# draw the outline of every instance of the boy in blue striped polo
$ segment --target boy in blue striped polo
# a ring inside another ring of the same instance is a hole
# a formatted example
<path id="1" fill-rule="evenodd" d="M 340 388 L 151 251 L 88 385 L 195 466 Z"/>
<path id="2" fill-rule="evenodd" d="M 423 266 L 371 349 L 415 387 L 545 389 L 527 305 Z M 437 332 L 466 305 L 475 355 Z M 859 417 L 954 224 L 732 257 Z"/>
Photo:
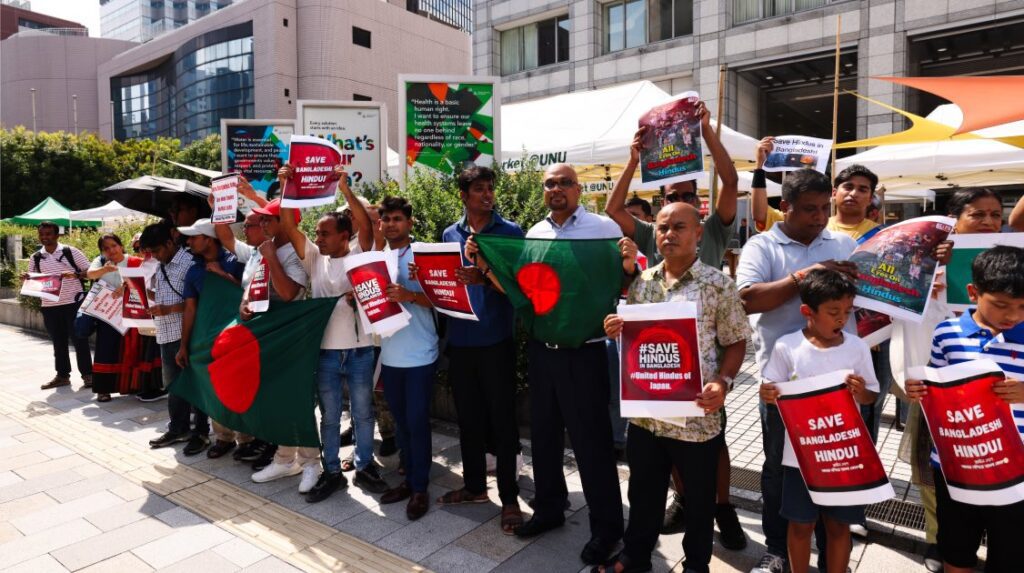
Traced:
<path id="1" fill-rule="evenodd" d="M 969 297 L 977 306 L 961 316 L 941 322 L 934 331 L 930 367 L 942 367 L 986 357 L 998 363 L 1007 377 L 993 386 L 995 394 L 1009 403 L 1019 432 L 1024 440 L 1024 370 L 1024 249 L 1006 246 L 996 246 L 979 255 L 972 264 L 972 284 L 968 286 Z M 947 573 L 971 572 L 977 563 L 977 551 L 983 535 L 987 535 L 986 572 L 1020 571 L 1024 565 L 1024 545 L 1021 541 L 1020 533 L 1024 517 L 1024 502 L 1000 506 L 981 506 L 953 501 L 941 471 L 936 472 L 936 488 L 938 528 L 938 546 Z M 907 396 L 918 401 L 928 391 L 920 380 L 906 380 Z M 931 454 L 932 464 L 941 470 L 934 447 Z"/>

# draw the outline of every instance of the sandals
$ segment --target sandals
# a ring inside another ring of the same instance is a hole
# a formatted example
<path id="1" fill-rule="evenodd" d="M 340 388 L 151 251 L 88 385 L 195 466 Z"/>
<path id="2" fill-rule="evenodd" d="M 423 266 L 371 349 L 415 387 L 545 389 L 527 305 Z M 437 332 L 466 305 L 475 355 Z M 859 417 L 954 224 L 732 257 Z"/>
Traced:
<path id="1" fill-rule="evenodd" d="M 101 403 L 110 402 L 111 398 L 110 394 L 98 394 L 96 400 L 96 401 Z"/>
<path id="2" fill-rule="evenodd" d="M 340 467 L 342 472 L 350 472 L 356 469 L 354 458 L 354 453 L 341 460 Z"/>
<path id="3" fill-rule="evenodd" d="M 501 514 L 501 524 L 502 532 L 506 535 L 511 536 L 515 534 L 515 530 L 522 526 L 524 522 L 521 510 L 517 504 L 502 505 Z"/>
<path id="4" fill-rule="evenodd" d="M 442 505 L 477 504 L 484 503 L 488 503 L 489 499 L 486 492 L 479 494 L 474 494 L 463 488 L 462 489 L 454 490 L 448 492 L 437 499 L 437 504 Z"/>

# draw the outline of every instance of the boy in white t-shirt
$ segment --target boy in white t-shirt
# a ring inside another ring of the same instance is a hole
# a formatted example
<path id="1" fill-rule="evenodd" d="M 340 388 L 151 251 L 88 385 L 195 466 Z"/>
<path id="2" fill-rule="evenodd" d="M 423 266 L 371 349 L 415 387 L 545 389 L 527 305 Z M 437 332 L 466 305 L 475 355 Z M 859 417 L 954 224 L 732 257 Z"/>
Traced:
<path id="1" fill-rule="evenodd" d="M 776 343 L 770 358 L 762 372 L 763 382 L 760 388 L 760 397 L 767 404 L 774 404 L 779 394 L 776 384 L 842 370 L 853 370 L 845 381 L 857 404 L 872 404 L 879 389 L 879 384 L 874 372 L 869 348 L 860 338 L 844 332 L 843 328 L 852 313 L 856 287 L 849 277 L 836 271 L 820 269 L 808 272 L 800 284 L 801 314 L 808 319 L 806 328 L 781 337 Z M 819 569 L 834 572 L 847 570 L 851 548 L 850 524 L 863 522 L 864 506 L 823 506 L 814 504 L 797 466 L 792 443 L 787 434 L 784 447 L 781 515 L 788 520 L 787 545 L 791 570 L 795 573 L 805 573 L 810 567 L 811 537 L 820 516 L 826 533 L 825 555 L 819 557 Z"/>

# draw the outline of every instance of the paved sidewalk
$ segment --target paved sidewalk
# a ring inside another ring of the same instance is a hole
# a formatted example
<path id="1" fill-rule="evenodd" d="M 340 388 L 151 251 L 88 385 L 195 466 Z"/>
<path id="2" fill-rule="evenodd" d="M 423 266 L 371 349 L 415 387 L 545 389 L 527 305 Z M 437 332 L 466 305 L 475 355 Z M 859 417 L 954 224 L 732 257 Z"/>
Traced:
<path id="1" fill-rule="evenodd" d="M 75 387 L 41 392 L 38 384 L 52 377 L 49 341 L 0 325 L 0 571 L 179 571 L 398 570 L 428 569 L 440 572 L 585 571 L 577 555 L 590 534 L 580 483 L 571 455 L 567 455 L 566 472 L 571 504 L 565 527 L 526 542 L 500 533 L 497 492 L 491 487 L 492 504 L 441 508 L 434 505 L 423 519 L 410 523 L 404 518 L 404 503 L 385 507 L 353 485 L 319 504 L 307 504 L 297 492 L 298 477 L 258 485 L 250 482 L 251 469 L 230 459 L 209 460 L 203 455 L 187 458 L 174 449 L 150 450 L 146 442 L 162 432 L 167 418 L 165 401 L 145 404 L 127 396 L 99 405 L 75 380 Z M 756 403 L 750 403 L 750 389 L 741 385 L 730 401 L 730 441 L 736 466 L 759 468 Z M 431 498 L 461 484 L 458 441 L 450 424 L 435 424 Z M 856 542 L 851 565 L 857 571 L 921 571 L 920 558 L 878 545 Z M 728 552 L 716 544 L 712 571 L 749 570 L 763 550 L 759 515 L 741 511 L 741 521 L 752 542 L 745 552 Z M 655 557 L 655 571 L 681 571 L 681 534 L 661 537 Z M 523 508 L 534 490 L 529 458 L 520 482 Z M 395 456 L 382 459 L 389 482 L 397 483 Z M 627 469 L 620 465 L 625 515 L 628 519 Z"/>

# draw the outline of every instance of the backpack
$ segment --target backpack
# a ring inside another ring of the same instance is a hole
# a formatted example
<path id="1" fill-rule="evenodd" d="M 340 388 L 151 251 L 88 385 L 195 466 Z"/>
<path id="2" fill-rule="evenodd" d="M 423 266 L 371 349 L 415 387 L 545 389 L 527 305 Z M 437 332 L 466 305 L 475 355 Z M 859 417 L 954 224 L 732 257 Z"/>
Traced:
<path id="1" fill-rule="evenodd" d="M 62 260 L 72 268 L 76 274 L 83 272 L 78 267 L 72 254 L 70 246 L 63 246 L 60 254 L 57 259 L 58 263 Z M 33 254 L 32 259 L 36 272 L 41 272 L 40 264 L 42 257 L 42 246 L 40 250 Z M 89 289 L 86 284 L 84 279 L 78 278 L 83 291 L 76 296 L 76 302 L 84 298 Z"/>

